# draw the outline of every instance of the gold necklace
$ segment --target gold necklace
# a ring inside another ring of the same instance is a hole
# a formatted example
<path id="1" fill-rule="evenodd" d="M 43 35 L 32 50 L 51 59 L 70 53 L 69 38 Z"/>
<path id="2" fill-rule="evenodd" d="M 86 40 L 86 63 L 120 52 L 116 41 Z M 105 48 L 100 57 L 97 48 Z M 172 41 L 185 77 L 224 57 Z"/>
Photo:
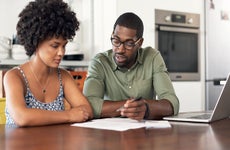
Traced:
<path id="1" fill-rule="evenodd" d="M 39 82 L 38 78 L 34 72 L 34 70 L 33 70 L 30 62 L 29 61 L 29 66 L 32 73 L 34 77 L 38 83 L 42 90 L 42 93 L 45 94 L 46 92 L 46 88 L 49 82 L 49 78 L 51 71 L 51 69 L 49 70 L 48 79 L 47 78 L 46 83 L 44 87 L 42 86 L 41 82 Z"/>

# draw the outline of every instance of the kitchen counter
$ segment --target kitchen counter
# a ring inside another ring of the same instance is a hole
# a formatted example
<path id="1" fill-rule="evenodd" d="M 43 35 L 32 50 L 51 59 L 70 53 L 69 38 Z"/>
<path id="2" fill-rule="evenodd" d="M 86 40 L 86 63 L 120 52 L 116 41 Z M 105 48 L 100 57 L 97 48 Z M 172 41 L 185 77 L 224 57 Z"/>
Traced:
<path id="1" fill-rule="evenodd" d="M 29 60 L 22 60 L 6 59 L 1 59 L 0 62 L 0 70 L 6 68 L 11 68 L 11 67 L 19 65 L 24 63 Z M 72 60 L 70 61 L 62 60 L 61 64 L 60 65 L 60 66 L 65 67 L 83 67 L 87 68 L 89 63 L 89 61 L 72 61 Z"/>

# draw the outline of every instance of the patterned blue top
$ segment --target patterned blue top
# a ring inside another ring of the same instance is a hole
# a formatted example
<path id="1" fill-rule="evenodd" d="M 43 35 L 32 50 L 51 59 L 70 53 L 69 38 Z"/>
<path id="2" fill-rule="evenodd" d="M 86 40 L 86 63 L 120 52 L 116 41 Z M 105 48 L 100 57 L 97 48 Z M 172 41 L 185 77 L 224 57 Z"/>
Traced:
<path id="1" fill-rule="evenodd" d="M 60 84 L 60 88 L 59 93 L 57 97 L 53 102 L 45 103 L 41 102 L 35 98 L 31 91 L 29 87 L 29 84 L 27 79 L 23 71 L 20 67 L 17 67 L 18 71 L 19 70 L 23 77 L 26 85 L 27 91 L 25 97 L 25 101 L 27 108 L 34 108 L 46 110 L 55 111 L 63 111 L 64 109 L 64 103 L 63 99 L 64 99 L 63 87 L 61 77 L 60 69 L 58 69 L 58 76 Z M 14 121 L 10 115 L 8 111 L 7 106 L 6 107 L 5 111 L 6 117 L 6 124 L 9 125 L 15 125 Z"/>

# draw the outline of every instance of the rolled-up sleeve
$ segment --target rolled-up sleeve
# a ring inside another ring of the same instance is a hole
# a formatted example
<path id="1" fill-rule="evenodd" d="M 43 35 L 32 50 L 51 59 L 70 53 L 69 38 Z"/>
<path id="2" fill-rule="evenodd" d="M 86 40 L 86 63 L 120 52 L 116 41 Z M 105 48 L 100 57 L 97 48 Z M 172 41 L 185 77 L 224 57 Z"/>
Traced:
<path id="1" fill-rule="evenodd" d="M 90 103 L 93 109 L 94 115 L 95 118 L 99 118 L 101 113 L 102 107 L 104 100 L 103 101 L 104 91 L 104 86 L 103 79 L 104 73 L 102 72 L 102 68 L 96 59 L 92 59 L 89 66 L 88 71 L 87 77 L 84 83 L 83 94 L 86 96 Z"/>
<path id="2" fill-rule="evenodd" d="M 155 57 L 153 63 L 154 63 L 153 66 L 154 67 L 153 70 L 154 70 L 153 75 L 153 84 L 155 88 L 156 94 L 158 97 L 158 99 L 166 99 L 170 101 L 172 105 L 174 111 L 174 115 L 178 114 L 179 110 L 179 101 L 175 93 L 174 88 L 168 74 L 167 69 L 163 60 L 163 59 L 159 52 Z"/>

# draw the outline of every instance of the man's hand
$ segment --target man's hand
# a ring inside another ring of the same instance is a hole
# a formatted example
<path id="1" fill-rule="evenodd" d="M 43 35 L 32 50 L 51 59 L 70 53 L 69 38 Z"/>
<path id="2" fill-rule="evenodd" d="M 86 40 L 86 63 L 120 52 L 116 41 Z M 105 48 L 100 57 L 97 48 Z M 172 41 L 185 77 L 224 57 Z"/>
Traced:
<path id="1" fill-rule="evenodd" d="M 141 99 L 137 99 L 131 98 L 132 99 L 128 99 L 124 105 L 125 106 L 120 109 L 119 110 L 122 116 L 128 117 L 129 118 L 134 119 L 139 121 L 143 119 L 145 115 L 146 109 L 145 100 L 140 98 Z"/>

